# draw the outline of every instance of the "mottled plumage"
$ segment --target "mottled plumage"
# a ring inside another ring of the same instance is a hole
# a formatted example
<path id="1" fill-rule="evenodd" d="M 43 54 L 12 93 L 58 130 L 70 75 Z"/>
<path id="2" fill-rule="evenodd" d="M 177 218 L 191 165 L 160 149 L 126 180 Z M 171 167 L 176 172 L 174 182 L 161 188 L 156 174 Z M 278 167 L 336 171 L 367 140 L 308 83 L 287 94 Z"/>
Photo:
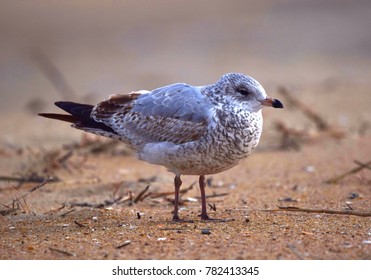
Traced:
<path id="1" fill-rule="evenodd" d="M 175 204 L 173 220 L 178 220 L 178 196 L 181 183 L 180 175 L 199 175 L 202 200 L 202 208 L 201 219 L 208 219 L 204 189 L 205 185 L 205 175 L 217 173 L 228 169 L 238 164 L 240 160 L 248 156 L 258 144 L 262 130 L 263 123 L 261 109 L 264 105 L 279 108 L 284 108 L 278 100 L 269 98 L 260 84 L 251 77 L 236 73 L 230 73 L 221 77 L 217 83 L 211 85 L 198 87 L 192 86 L 182 83 L 173 84 L 150 91 L 139 91 L 126 94 L 111 95 L 109 99 L 94 106 L 69 102 L 56 102 L 57 106 L 70 113 L 70 115 L 50 114 L 41 114 L 42 116 L 71 122 L 75 128 L 121 140 L 137 153 L 139 159 L 155 164 L 162 165 L 175 174 Z"/>

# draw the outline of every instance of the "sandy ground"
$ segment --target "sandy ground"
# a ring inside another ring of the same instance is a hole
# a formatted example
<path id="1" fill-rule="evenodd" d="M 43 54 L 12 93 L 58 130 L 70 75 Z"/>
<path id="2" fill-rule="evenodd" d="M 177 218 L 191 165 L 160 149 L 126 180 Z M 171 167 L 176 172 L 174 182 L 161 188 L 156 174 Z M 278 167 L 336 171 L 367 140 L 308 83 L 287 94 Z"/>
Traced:
<path id="1" fill-rule="evenodd" d="M 102 210 L 91 206 L 123 196 L 132 191 L 134 198 L 149 184 L 151 193 L 172 192 L 172 176 L 160 167 L 152 166 L 135 160 L 131 157 L 111 156 L 89 156 L 85 168 L 67 175 L 63 170 L 59 172 L 65 181 L 58 183 L 49 183 L 17 203 L 21 209 L 1 216 L 1 256 L 5 259 L 191 259 L 365 259 L 371 258 L 370 237 L 370 217 L 313 213 L 287 212 L 267 212 L 266 209 L 277 209 L 276 205 L 318 209 L 346 210 L 348 206 L 355 211 L 366 212 L 370 210 L 370 175 L 362 172 L 335 184 L 327 184 L 322 181 L 354 166 L 350 159 L 366 160 L 365 155 L 370 153 L 369 138 L 339 142 L 329 141 L 304 147 L 300 152 L 274 151 L 257 152 L 239 166 L 227 172 L 212 177 L 212 187 L 207 188 L 207 193 L 225 195 L 207 199 L 209 204 L 215 204 L 216 212 L 209 209 L 211 217 L 235 220 L 223 223 L 199 221 L 199 193 L 196 187 L 184 194 L 181 216 L 194 223 L 170 223 L 172 203 L 162 196 L 158 198 L 148 197 L 136 203 L 124 202 L 104 206 Z M 9 186 L 15 184 L 3 184 L 0 198 L 3 203 L 18 197 L 36 184 L 25 184 L 18 190 Z M 64 204 L 89 203 L 90 207 L 67 206 L 59 210 Z M 184 177 L 185 189 L 198 178 Z M 120 248 L 128 239 L 130 244 Z M 208 230 L 209 234 L 203 234 L 202 230 Z"/>
<path id="2" fill-rule="evenodd" d="M 371 259 L 371 217 L 351 214 L 371 212 L 371 172 L 366 168 L 332 184 L 324 182 L 358 166 L 354 161 L 369 162 L 371 154 L 371 123 L 370 40 L 364 15 L 369 9 L 368 1 L 358 1 L 357 5 L 337 4 L 317 5 L 315 1 L 279 1 L 278 5 L 267 1 L 246 8 L 245 1 L 235 1 L 233 6 L 217 0 L 208 16 L 199 18 L 206 7 L 193 2 L 171 6 L 165 1 L 145 9 L 128 0 L 125 5 L 131 9 L 93 6 L 86 10 L 67 5 L 58 10 L 69 15 L 67 19 L 52 14 L 12 25 L 14 34 L 4 28 L 4 21 L 9 27 L 16 9 L 23 17 L 26 12 L 11 5 L 3 6 L 8 16 L 1 16 L 2 35 L 6 43 L 0 55 L 4 62 L 0 72 L 6 75 L 1 85 L 0 152 L 0 259 Z M 237 167 L 211 177 L 207 189 L 210 217 L 231 220 L 227 222 L 200 222 L 200 196 L 195 176 L 183 176 L 181 215 L 191 223 L 171 223 L 173 176 L 163 168 L 138 161 L 123 146 L 85 135 L 63 123 L 36 117 L 38 111 L 58 111 L 51 106 L 53 100 L 67 97 L 66 93 L 43 74 L 43 63 L 31 62 L 24 53 L 19 55 L 12 46 L 34 46 L 38 39 L 42 43 L 44 54 L 63 73 L 76 94 L 72 99 L 96 102 L 113 93 L 142 88 L 151 88 L 178 81 L 199 84 L 214 82 L 221 73 L 239 71 L 253 75 L 263 84 L 269 95 L 279 98 L 286 105 L 284 110 L 264 110 L 265 124 L 261 142 L 257 150 Z M 332 127 L 327 131 L 319 131 L 314 122 L 279 92 L 284 85 L 294 97 L 323 118 Z M 35 188 L 40 182 L 16 182 L 4 177 L 41 179 L 50 176 L 60 179 Z M 277 121 L 298 132 L 282 143 L 282 132 L 276 128 Z M 278 207 L 288 206 L 318 210 L 318 213 L 277 211 Z M 332 128 L 343 133 L 341 137 L 331 134 Z M 49 28 L 43 27 L 44 20 L 54 22 Z M 103 14 L 98 24 L 90 19 Z M 28 12 L 36 14 L 40 11 L 35 7 Z M 27 34 L 35 40 L 25 43 Z M 29 32 L 33 27 L 40 36 Z M 340 210 L 342 214 L 324 212 Z M 138 199 L 148 185 L 148 190 Z"/>

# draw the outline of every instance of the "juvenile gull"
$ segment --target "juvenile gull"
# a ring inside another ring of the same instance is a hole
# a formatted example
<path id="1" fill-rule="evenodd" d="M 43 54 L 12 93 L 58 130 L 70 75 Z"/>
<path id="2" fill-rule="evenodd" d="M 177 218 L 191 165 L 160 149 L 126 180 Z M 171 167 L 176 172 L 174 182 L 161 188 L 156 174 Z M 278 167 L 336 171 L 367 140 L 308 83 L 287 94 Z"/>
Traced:
<path id="1" fill-rule="evenodd" d="M 261 85 L 254 78 L 238 73 L 224 74 L 215 84 L 204 86 L 193 86 L 183 83 L 178 83 L 169 85 L 149 91 L 142 90 L 125 94 L 118 94 L 110 96 L 108 100 L 101 102 L 95 106 L 70 102 L 58 102 L 54 104 L 70 114 L 39 114 L 44 117 L 70 122 L 75 128 L 122 141 L 136 153 L 138 158 L 150 163 L 164 166 L 170 171 L 174 173 L 175 197 L 173 220 L 180 220 L 178 214 L 179 190 L 182 184 L 181 175 L 198 175 L 202 206 L 201 220 L 209 220 L 206 207 L 205 188 L 205 175 L 218 173 L 236 166 L 240 161 L 248 156 L 258 144 L 262 130 L 263 122 L 261 110 L 263 106 L 278 108 L 284 108 L 280 100 L 269 98 Z"/>

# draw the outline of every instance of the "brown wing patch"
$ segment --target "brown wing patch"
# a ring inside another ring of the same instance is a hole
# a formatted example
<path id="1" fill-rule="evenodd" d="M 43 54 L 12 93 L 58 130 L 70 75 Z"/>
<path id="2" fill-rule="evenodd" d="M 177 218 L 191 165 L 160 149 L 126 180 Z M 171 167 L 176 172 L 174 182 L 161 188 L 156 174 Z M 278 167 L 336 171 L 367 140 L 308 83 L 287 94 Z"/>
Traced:
<path id="1" fill-rule="evenodd" d="M 125 114 L 131 110 L 133 106 L 133 102 L 142 94 L 138 92 L 132 92 L 128 94 L 119 94 L 111 95 L 109 99 L 101 102 L 95 106 L 92 112 L 92 117 L 98 120 L 105 120 L 103 119 L 111 118 L 114 114 L 121 113 Z"/>
<path id="2" fill-rule="evenodd" d="M 136 92 L 132 92 L 128 94 L 119 94 L 111 95 L 109 99 L 101 103 L 109 103 L 114 105 L 121 106 L 138 98 L 141 94 L 141 93 Z"/>

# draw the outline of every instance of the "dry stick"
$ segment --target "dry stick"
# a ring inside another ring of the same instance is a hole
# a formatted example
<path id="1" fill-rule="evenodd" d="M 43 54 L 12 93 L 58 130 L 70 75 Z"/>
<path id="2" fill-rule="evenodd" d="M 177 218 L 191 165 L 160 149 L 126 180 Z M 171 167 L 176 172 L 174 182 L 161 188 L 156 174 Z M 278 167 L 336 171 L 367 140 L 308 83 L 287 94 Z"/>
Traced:
<path id="1" fill-rule="evenodd" d="M 58 164 L 63 166 L 63 167 L 69 171 L 68 168 L 67 163 L 68 159 L 72 157 L 73 153 L 73 152 L 71 149 L 70 151 L 66 151 L 68 152 L 66 153 L 59 158 L 57 160 Z"/>
<path id="2" fill-rule="evenodd" d="M 285 87 L 279 87 L 279 93 L 285 97 L 289 103 L 298 108 L 310 119 L 314 122 L 319 130 L 322 131 L 328 130 L 330 127 L 326 121 L 311 109 L 292 96 L 289 92 Z"/>
<path id="3" fill-rule="evenodd" d="M 8 206 L 1 204 L 3 206 L 8 208 L 7 210 L 0 210 L 0 215 L 2 216 L 6 216 L 11 214 L 17 211 L 17 209 L 15 208 L 10 208 Z"/>
<path id="4" fill-rule="evenodd" d="M 87 227 L 87 226 L 77 221 L 74 221 L 74 223 L 80 227 Z"/>
<path id="5" fill-rule="evenodd" d="M 346 210 L 344 211 L 338 210 L 318 209 L 310 209 L 288 206 L 290 207 L 276 206 L 280 209 L 271 209 L 263 210 L 261 211 L 276 212 L 285 211 L 298 212 L 317 213 L 333 214 L 346 215 L 350 215 L 366 217 L 371 217 L 371 212 L 362 212 L 350 211 Z"/>
<path id="6" fill-rule="evenodd" d="M 295 245 L 291 244 L 288 244 L 287 247 L 301 260 L 305 259 L 303 257 L 298 250 Z"/>
<path id="7" fill-rule="evenodd" d="M 108 151 L 120 143 L 118 141 L 100 142 L 96 141 L 98 142 L 92 142 L 87 144 L 83 146 L 79 146 L 77 147 L 80 152 L 84 154 L 98 153 Z"/>
<path id="8" fill-rule="evenodd" d="M 366 163 L 362 163 L 358 161 L 354 161 L 355 163 L 359 165 L 359 166 L 352 169 L 340 175 L 330 179 L 326 180 L 325 183 L 331 184 L 335 184 L 339 182 L 341 180 L 348 176 L 356 173 L 366 168 L 369 169 L 370 169 L 371 160 Z"/>
<path id="9" fill-rule="evenodd" d="M 14 200 L 18 201 L 19 205 L 21 205 L 22 209 L 23 207 L 23 212 L 25 213 L 30 212 L 34 215 L 36 215 L 31 209 L 28 205 L 26 200 L 24 197 L 22 198 L 17 198 Z M 20 200 L 21 199 L 22 199 L 23 203 L 23 205 Z"/>
<path id="10" fill-rule="evenodd" d="M 71 253 L 66 251 L 55 248 L 49 247 L 49 250 L 64 254 L 65 255 L 74 257 L 75 256 L 77 255 L 75 253 Z"/>
<path id="11" fill-rule="evenodd" d="M 44 213 L 44 215 L 54 214 L 55 213 L 60 211 L 66 207 L 67 205 L 67 203 L 64 203 L 63 205 L 55 209 L 50 210 Z"/>
<path id="12" fill-rule="evenodd" d="M 61 214 L 60 217 L 64 217 L 69 214 L 75 211 L 76 211 L 76 209 L 72 209 L 66 212 Z"/>
<path id="13" fill-rule="evenodd" d="M 148 193 L 142 196 L 140 200 L 141 201 L 142 201 L 148 197 L 150 197 L 152 194 L 152 192 L 148 192 Z"/>
<path id="14" fill-rule="evenodd" d="M 358 165 L 364 167 L 362 168 L 366 168 L 370 170 L 371 170 L 371 161 L 367 162 L 368 163 L 363 163 L 357 160 L 354 160 L 354 163 Z"/>
<path id="15" fill-rule="evenodd" d="M 46 54 L 40 49 L 32 49 L 30 56 L 31 58 L 39 69 L 46 77 L 60 95 L 61 97 L 67 99 L 65 100 L 76 99 L 77 95 L 70 85 L 67 82 L 67 81 L 61 72 Z"/>
<path id="16" fill-rule="evenodd" d="M 307 136 L 308 133 L 305 131 L 300 130 L 293 128 L 288 127 L 284 122 L 278 120 L 278 121 L 275 122 L 276 129 L 286 135 L 290 135 L 302 137 L 305 136 Z"/>
<path id="17" fill-rule="evenodd" d="M 10 181 L 24 183 L 43 183 L 45 180 L 45 178 L 41 177 L 31 177 L 27 178 L 21 177 L 3 176 L 0 176 L 0 181 Z M 48 178 L 48 182 L 56 182 L 60 180 L 58 178 L 50 177 Z"/>
<path id="18" fill-rule="evenodd" d="M 300 146 L 296 138 L 301 138 L 305 136 L 307 136 L 305 132 L 306 131 L 301 131 L 291 128 L 288 127 L 284 122 L 280 121 L 275 121 L 276 130 L 282 134 L 281 147 L 282 148 L 292 148 L 296 150 L 300 150 Z"/>
<path id="19" fill-rule="evenodd" d="M 206 198 L 210 198 L 217 197 L 226 196 L 230 194 L 231 193 L 222 193 L 218 194 L 206 195 Z"/>
<path id="20" fill-rule="evenodd" d="M 97 203 L 99 204 L 94 203 L 84 202 L 72 202 L 68 203 L 68 205 L 76 207 L 83 207 L 98 208 L 102 208 L 113 205 L 120 202 L 121 203 L 132 199 L 131 198 L 130 196 L 122 197 L 124 196 L 118 196 L 120 197 L 109 200 L 106 200 L 102 203 Z"/>
<path id="21" fill-rule="evenodd" d="M 173 195 L 176 193 L 174 192 L 161 192 L 159 193 L 153 193 L 149 196 L 152 198 L 156 198 L 166 196 Z M 179 193 L 183 195 L 184 194 L 188 192 L 189 190 L 193 189 L 194 183 L 192 184 L 187 188 L 182 190 L 181 189 Z"/>
<path id="22" fill-rule="evenodd" d="M 212 204 L 210 203 L 207 205 L 211 208 L 210 209 L 216 212 L 217 210 L 216 211 L 216 207 L 215 203 Z"/>
<path id="23" fill-rule="evenodd" d="M 69 206 L 76 207 L 84 207 L 97 208 L 101 208 L 101 206 L 99 206 L 103 204 L 96 204 L 87 202 L 71 202 L 70 201 Z"/>
<path id="24" fill-rule="evenodd" d="M 179 228 L 181 227 L 171 228 L 168 227 L 164 228 L 158 228 L 158 230 L 169 231 L 175 230 L 173 231 L 177 230 L 175 231 L 180 231 L 187 230 L 187 228 Z"/>
<path id="25" fill-rule="evenodd" d="M 33 192 L 39 189 L 49 182 L 50 182 L 50 178 L 48 178 L 43 181 L 43 182 L 38 185 L 34 186 L 33 188 L 26 192 L 20 197 L 15 199 L 16 200 L 18 201 L 22 199 L 24 200 L 26 196 L 27 196 Z M 6 205 L 10 206 L 14 201 L 14 199 Z"/>
<path id="26" fill-rule="evenodd" d="M 115 247 L 115 249 L 120 249 L 129 245 L 130 243 L 131 245 L 131 240 L 127 240 L 122 244 L 120 245 Z"/>
<path id="27" fill-rule="evenodd" d="M 145 193 L 146 192 L 147 192 L 150 186 L 148 184 L 145 189 L 141 191 L 133 201 L 133 203 L 137 203 Z"/>

